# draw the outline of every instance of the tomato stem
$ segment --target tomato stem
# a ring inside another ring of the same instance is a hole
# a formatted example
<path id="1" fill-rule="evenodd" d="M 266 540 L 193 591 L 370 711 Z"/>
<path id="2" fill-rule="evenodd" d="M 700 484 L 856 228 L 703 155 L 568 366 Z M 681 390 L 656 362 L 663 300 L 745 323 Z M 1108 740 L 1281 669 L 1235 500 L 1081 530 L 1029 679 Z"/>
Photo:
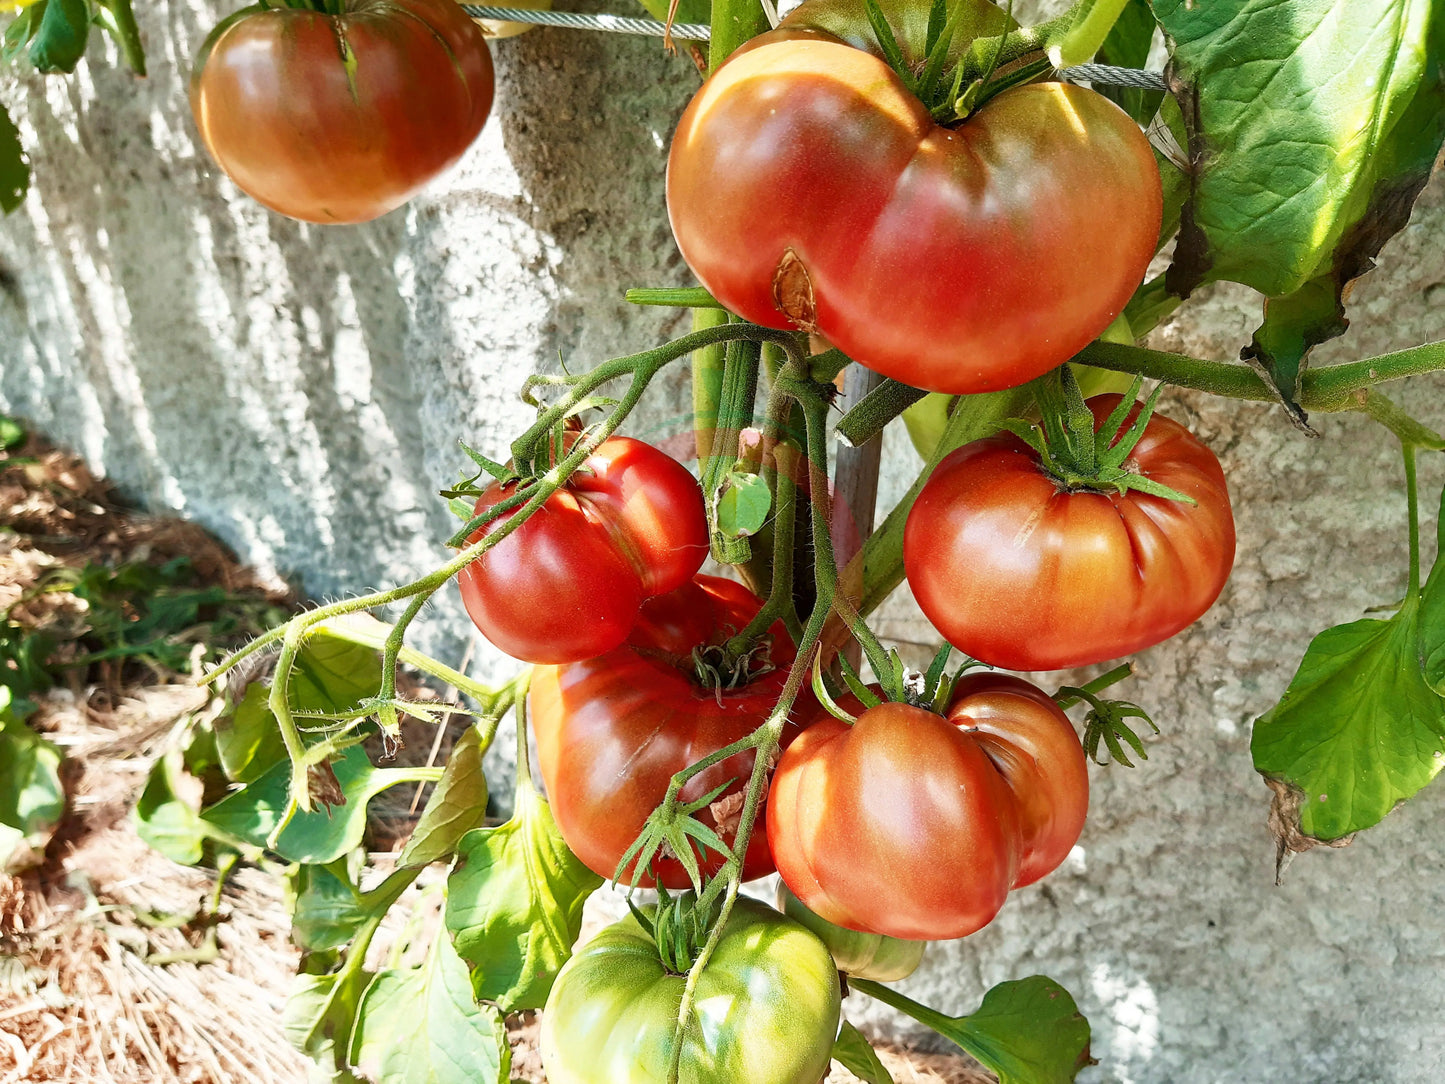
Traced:
<path id="1" fill-rule="evenodd" d="M 1133 374 L 1229 398 L 1257 401 L 1276 401 L 1276 396 L 1255 371 L 1243 365 L 1213 361 L 1129 345 L 1096 341 L 1079 352 L 1073 360 L 1100 368 Z M 1306 409 L 1327 412 L 1365 409 L 1357 394 L 1385 382 L 1445 369 L 1445 341 L 1438 341 L 1370 358 L 1306 371 L 1301 378 L 1299 404 Z"/>
<path id="2" fill-rule="evenodd" d="M 734 339 L 727 344 L 714 432 L 708 443 L 709 455 L 698 465 L 710 529 L 710 543 L 714 560 L 727 564 L 742 564 L 751 556 L 747 538 L 726 538 L 719 529 L 717 522 L 717 505 L 727 476 L 739 458 L 741 431 L 753 422 L 761 356 L 761 342 Z"/>
<path id="3" fill-rule="evenodd" d="M 1096 694 L 1133 675 L 1135 668 L 1131 661 L 1120 665 L 1080 686 L 1075 693 L 1069 693 L 1069 687 L 1060 688 L 1053 697 L 1061 709 L 1066 710 L 1083 700 L 1085 695 Z"/>
<path id="4" fill-rule="evenodd" d="M 1403 442 L 1401 446 L 1404 462 L 1406 485 L 1409 559 L 1407 599 L 1414 599 L 1419 595 L 1421 574 L 1416 447 L 1413 443 Z"/>
<path id="5" fill-rule="evenodd" d="M 711 28 L 708 63 L 708 76 L 716 71 L 735 50 L 750 39 L 770 29 L 766 14 L 758 0 L 712 0 L 710 24 Z"/>

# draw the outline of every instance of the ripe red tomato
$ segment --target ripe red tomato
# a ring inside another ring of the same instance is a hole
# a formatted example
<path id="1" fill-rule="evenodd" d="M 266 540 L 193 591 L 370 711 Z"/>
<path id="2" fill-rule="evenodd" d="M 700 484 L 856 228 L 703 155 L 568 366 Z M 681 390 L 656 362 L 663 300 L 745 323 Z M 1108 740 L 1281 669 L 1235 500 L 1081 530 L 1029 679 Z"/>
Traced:
<path id="1" fill-rule="evenodd" d="M 905 525 L 904 556 L 907 578 L 923 612 L 951 644 L 980 661 L 1014 670 L 1047 670 L 1104 662 L 1151 646 L 1186 628 L 1214 603 L 1228 577 L 1235 553 L 1235 531 L 1225 478 L 1216 456 L 1183 426 L 1156 413 L 1130 457 L 1138 472 L 1195 499 L 1193 505 L 1140 492 L 1066 491 L 1043 471 L 1035 452 L 1009 433 L 960 447 L 940 463 L 915 502 Z M 1119 402 L 1119 395 L 1089 399 L 1096 427 Z M 1137 403 L 1124 427 L 1138 414 Z"/>
<path id="2" fill-rule="evenodd" d="M 1101 333 L 1126 305 L 1155 250 L 1163 210 L 1159 176 L 1147 138 L 1124 112 L 1093 91 L 1057 82 L 1004 90 L 956 127 L 942 127 L 881 59 L 860 5 L 826 0 L 802 5 L 776 30 L 752 40 L 709 79 L 684 112 L 671 145 L 667 177 L 667 206 L 678 247 L 698 278 L 726 308 L 761 325 L 820 333 L 850 357 L 885 375 L 934 392 L 973 393 L 1018 385 L 1057 366 Z M 906 61 L 918 72 L 930 0 L 908 0 L 892 6 Z M 1003 13 L 979 0 L 963 5 L 978 29 Z M 955 46 L 967 46 L 967 19 Z"/>
<path id="3" fill-rule="evenodd" d="M 773 626 L 772 669 L 739 688 L 715 691 L 698 682 L 692 654 L 695 647 L 722 643 L 756 615 L 761 602 L 743 586 L 717 577 L 698 576 L 690 585 L 646 603 L 626 646 L 596 658 L 558 667 L 536 667 L 528 700 L 541 771 L 557 826 L 574 853 L 595 872 L 609 878 L 663 797 L 673 774 L 752 732 L 767 718 L 778 699 L 795 651 L 781 625 Z M 684 802 L 698 798 L 730 779 L 733 783 L 712 806 L 697 815 L 731 844 L 742 796 L 755 760 L 751 751 L 735 755 L 695 776 L 680 794 Z M 773 870 L 761 815 L 744 860 L 743 879 L 765 875 Z M 690 883 L 684 868 L 675 858 L 659 858 L 654 864 L 667 888 L 686 888 Z M 709 874 L 721 867 L 722 857 L 709 849 L 698 863 Z M 786 746 L 798 732 L 790 723 L 781 739 Z M 815 705 L 809 698 L 794 710 L 807 714 Z M 638 883 L 650 886 L 654 881 L 645 874 Z"/>
<path id="4" fill-rule="evenodd" d="M 633 438 L 613 437 L 603 442 L 570 479 L 513 533 L 462 570 L 458 578 L 464 604 L 475 625 L 489 641 L 514 658 L 537 663 L 573 662 L 606 653 L 624 643 L 644 601 L 687 584 L 708 553 L 707 529 L 700 486 L 688 470 L 665 453 Z M 515 486 L 492 483 L 475 505 L 478 514 L 510 496 Z M 471 535 L 469 545 L 501 527 L 503 516 Z"/>
<path id="5" fill-rule="evenodd" d="M 955 688 L 946 716 L 903 704 L 887 703 L 863 712 L 852 726 L 829 716 L 808 727 L 784 753 L 776 769 L 769 796 L 768 840 L 782 880 L 810 910 L 828 921 L 850 929 L 899 938 L 930 940 L 964 937 L 986 925 L 1000 909 L 1010 888 L 1032 883 L 1057 867 L 1078 839 L 1088 809 L 1088 783 L 1084 753 L 1070 722 L 1050 697 L 1021 678 L 985 673 L 965 676 Z"/>
<path id="6" fill-rule="evenodd" d="M 212 31 L 198 54 L 191 81 L 190 100 L 200 134 L 212 158 L 243 191 L 271 209 L 294 218 L 323 223 L 353 223 L 371 220 L 397 207 L 460 158 L 479 133 L 493 104 L 493 67 L 483 34 L 453 0 L 341 0 L 340 15 L 297 7 L 256 5 L 233 14 Z"/>

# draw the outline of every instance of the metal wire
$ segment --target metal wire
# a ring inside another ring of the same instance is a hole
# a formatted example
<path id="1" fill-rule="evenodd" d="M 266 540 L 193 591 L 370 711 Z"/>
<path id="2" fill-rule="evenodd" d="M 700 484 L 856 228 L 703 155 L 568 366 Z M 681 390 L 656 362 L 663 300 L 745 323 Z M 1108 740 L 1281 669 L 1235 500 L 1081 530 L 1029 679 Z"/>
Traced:
<path id="1" fill-rule="evenodd" d="M 1085 63 L 1059 71 L 1060 78 L 1069 82 L 1086 82 L 1151 90 L 1167 90 L 1167 84 L 1163 73 L 1099 64 Z"/>
<path id="2" fill-rule="evenodd" d="M 664 33 L 664 23 L 653 19 L 545 10 L 530 10 L 462 4 L 462 9 L 473 18 L 569 28 L 662 37 Z M 1059 72 L 1060 78 L 1070 82 L 1085 82 L 1154 90 L 1166 90 L 1167 86 L 1162 73 L 1098 64 L 1081 64 Z M 672 37 L 682 40 L 710 41 L 710 27 L 702 24 L 674 23 L 671 29 Z"/>
<path id="3" fill-rule="evenodd" d="M 654 36 L 661 37 L 664 33 L 664 23 L 658 20 L 601 14 L 597 15 L 545 10 L 526 10 L 462 4 L 462 9 L 473 18 L 502 21 L 509 21 L 568 28 Z M 674 23 L 671 30 L 672 37 L 683 40 L 706 41 L 710 39 L 710 27 L 706 25 Z"/>

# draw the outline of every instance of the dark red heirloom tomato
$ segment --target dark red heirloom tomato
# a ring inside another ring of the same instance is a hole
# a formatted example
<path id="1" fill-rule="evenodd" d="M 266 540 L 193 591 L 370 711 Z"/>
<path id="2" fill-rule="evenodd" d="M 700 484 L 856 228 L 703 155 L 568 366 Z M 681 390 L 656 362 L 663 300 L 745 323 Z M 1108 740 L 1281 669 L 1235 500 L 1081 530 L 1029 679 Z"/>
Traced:
<path id="1" fill-rule="evenodd" d="M 633 438 L 613 437 L 603 442 L 557 492 L 514 532 L 462 570 L 458 578 L 464 604 L 475 625 L 489 641 L 514 658 L 537 663 L 571 662 L 602 654 L 624 643 L 644 601 L 687 584 L 708 553 L 707 530 L 700 486 L 688 470 L 664 452 Z M 512 495 L 513 485 L 491 484 L 475 505 L 478 514 Z M 502 527 L 505 515 L 475 532 L 469 544 Z"/>
<path id="2" fill-rule="evenodd" d="M 699 576 L 688 586 L 646 603 L 627 645 L 600 657 L 564 666 L 535 668 L 530 689 L 530 717 L 537 744 L 539 765 L 554 816 L 565 841 L 582 861 L 600 875 L 610 878 L 665 793 L 673 774 L 752 732 L 768 717 L 778 699 L 795 651 L 780 624 L 772 628 L 771 669 L 736 689 L 714 690 L 697 679 L 693 648 L 719 645 L 744 627 L 760 608 L 760 600 L 741 585 L 717 577 Z M 734 755 L 694 777 L 680 794 L 685 803 L 730 780 L 735 781 L 711 806 L 696 815 L 730 844 L 755 756 L 750 751 Z M 743 877 L 748 880 L 773 871 L 761 814 L 744 860 Z M 659 858 L 653 864 L 667 888 L 684 888 L 691 884 L 684 868 L 675 858 Z M 724 860 L 711 849 L 699 855 L 700 868 L 715 873 Z M 795 710 L 807 714 L 817 706 L 805 697 Z M 798 732 L 790 723 L 781 739 L 785 746 Z M 638 883 L 649 887 L 655 882 L 645 873 Z"/>
<path id="3" fill-rule="evenodd" d="M 828 716 L 806 728 L 781 757 L 769 793 L 768 837 L 777 869 L 790 890 L 813 912 L 832 923 L 862 932 L 919 940 L 953 939 L 975 932 L 994 918 L 1010 889 L 1032 883 L 1057 867 L 1078 839 L 1088 808 L 1088 783 L 1084 753 L 1070 722 L 1050 697 L 1022 679 L 996 674 L 966 675 L 955 688 L 946 715 L 890 702 L 864 711 L 853 726 Z"/>
<path id="4" fill-rule="evenodd" d="M 1101 333 L 1123 309 L 1155 251 L 1163 208 L 1159 175 L 1147 138 L 1122 110 L 1095 92 L 1059 82 L 1025 85 L 999 93 L 961 123 L 942 128 L 883 60 L 860 3 L 849 0 L 814 0 L 731 57 L 698 92 L 682 116 L 671 146 L 667 177 L 668 211 L 679 249 L 699 280 L 727 309 L 764 326 L 818 332 L 853 359 L 899 381 L 938 392 L 973 393 L 1018 385 L 1060 364 Z M 906 62 L 919 71 L 930 0 L 906 0 L 889 6 Z M 955 0 L 966 15 L 954 51 L 1003 14 L 983 0 Z"/>
<path id="5" fill-rule="evenodd" d="M 1218 458 L 1183 426 L 1155 413 L 1130 458 L 1137 472 L 1194 499 L 1194 505 L 1129 489 L 1124 493 L 1066 489 L 1045 473 L 1035 452 L 1012 434 L 1003 434 L 956 449 L 937 467 L 911 509 L 905 526 L 904 556 L 907 579 L 925 615 L 952 645 L 975 658 L 1011 670 L 1045 670 L 1093 664 L 1147 648 L 1185 629 L 1213 604 L 1230 574 L 1235 550 L 1235 531 L 1226 483 Z M 1088 400 L 1097 427 L 1121 399 L 1116 394 Z M 1136 404 L 1125 424 L 1125 432 L 1139 410 Z"/>
<path id="6" fill-rule="evenodd" d="M 323 223 L 353 223 L 371 220 L 399 206 L 462 156 L 481 130 L 492 104 L 494 75 L 484 35 L 453 0 L 340 0 L 340 14 L 289 6 L 251 6 L 233 14 L 211 32 L 198 54 L 191 82 L 191 105 L 202 139 L 211 156 L 242 190 L 269 208 L 294 218 Z"/>

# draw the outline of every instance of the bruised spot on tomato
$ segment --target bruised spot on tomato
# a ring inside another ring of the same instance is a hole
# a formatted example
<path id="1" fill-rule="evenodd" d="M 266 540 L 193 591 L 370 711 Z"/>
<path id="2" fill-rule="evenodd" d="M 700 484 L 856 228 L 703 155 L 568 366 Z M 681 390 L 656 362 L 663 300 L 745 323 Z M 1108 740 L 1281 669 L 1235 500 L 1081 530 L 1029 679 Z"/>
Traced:
<path id="1" fill-rule="evenodd" d="M 787 247 L 777 265 L 772 284 L 774 298 L 778 307 L 799 329 L 810 332 L 816 331 L 817 308 L 813 284 L 806 266 L 792 247 Z"/>

